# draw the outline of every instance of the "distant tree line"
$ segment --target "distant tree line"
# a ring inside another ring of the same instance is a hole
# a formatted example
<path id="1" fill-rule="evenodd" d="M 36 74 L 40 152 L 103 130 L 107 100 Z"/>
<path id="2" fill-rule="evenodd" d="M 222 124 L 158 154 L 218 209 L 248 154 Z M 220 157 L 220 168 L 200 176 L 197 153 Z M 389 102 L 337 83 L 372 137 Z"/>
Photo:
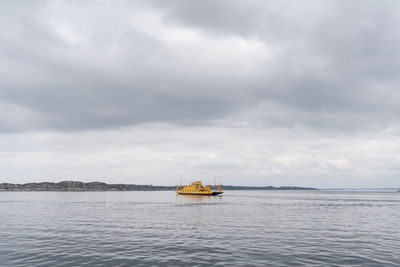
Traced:
<path id="1" fill-rule="evenodd" d="M 4 183 L 0 184 L 0 190 L 7 191 L 153 191 L 168 190 L 172 190 L 176 187 L 170 186 L 160 186 L 146 185 L 124 184 L 108 184 L 101 182 L 90 182 L 86 183 L 78 181 L 63 181 L 56 183 L 48 182 L 34 183 L 18 184 Z"/>

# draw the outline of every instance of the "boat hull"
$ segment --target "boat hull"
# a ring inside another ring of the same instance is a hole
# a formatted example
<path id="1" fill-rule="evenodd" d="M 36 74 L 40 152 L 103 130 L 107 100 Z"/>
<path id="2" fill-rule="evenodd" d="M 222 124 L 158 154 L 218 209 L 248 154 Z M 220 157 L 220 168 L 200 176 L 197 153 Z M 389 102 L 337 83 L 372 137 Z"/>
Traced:
<path id="1" fill-rule="evenodd" d="M 196 195 L 203 196 L 218 195 L 224 193 L 222 192 L 217 192 L 203 193 L 187 192 L 177 192 L 177 194 L 186 195 Z"/>

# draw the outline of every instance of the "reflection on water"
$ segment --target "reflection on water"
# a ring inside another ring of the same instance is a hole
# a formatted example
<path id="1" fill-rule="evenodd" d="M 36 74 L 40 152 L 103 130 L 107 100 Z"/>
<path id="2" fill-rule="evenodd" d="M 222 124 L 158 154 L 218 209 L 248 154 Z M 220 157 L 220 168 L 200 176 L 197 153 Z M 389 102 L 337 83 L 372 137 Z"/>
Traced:
<path id="1" fill-rule="evenodd" d="M 208 214 L 205 214 L 207 208 L 211 205 L 222 204 L 222 195 L 211 196 L 203 195 L 205 196 L 191 195 L 180 195 L 176 194 L 177 205 L 188 207 L 191 208 L 181 210 L 185 213 L 185 218 L 191 222 L 198 225 L 203 222 L 206 224 L 209 219 Z M 207 207 L 204 206 L 207 205 Z M 183 216 L 183 214 L 180 215 Z"/>
<path id="2" fill-rule="evenodd" d="M 400 260 L 400 194 L 389 192 L 277 191 L 227 191 L 224 195 L 210 196 L 177 195 L 173 192 L 0 192 L 0 266 L 193 266 L 210 265 L 233 266 L 291 266 L 295 265 L 318 266 L 397 266 Z"/>
<path id="3" fill-rule="evenodd" d="M 183 195 L 177 194 L 176 196 L 177 202 L 186 203 L 210 203 L 217 202 L 215 201 L 221 202 L 222 198 L 222 195 L 202 195 L 204 196 L 196 195 Z"/>

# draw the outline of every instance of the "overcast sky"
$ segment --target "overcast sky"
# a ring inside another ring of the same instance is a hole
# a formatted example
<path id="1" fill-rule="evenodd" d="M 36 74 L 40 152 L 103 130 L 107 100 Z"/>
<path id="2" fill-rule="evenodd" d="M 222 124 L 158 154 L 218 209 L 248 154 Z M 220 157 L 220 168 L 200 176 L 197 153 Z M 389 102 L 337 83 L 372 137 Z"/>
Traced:
<path id="1" fill-rule="evenodd" d="M 167 185 L 197 179 L 212 183 L 215 175 L 220 183 L 237 185 L 310 186 L 324 188 L 347 187 L 400 187 L 400 1 L 314 0 L 290 1 L 278 0 L 126 1 L 0 1 L 0 181 L 14 183 L 71 180 Z"/>

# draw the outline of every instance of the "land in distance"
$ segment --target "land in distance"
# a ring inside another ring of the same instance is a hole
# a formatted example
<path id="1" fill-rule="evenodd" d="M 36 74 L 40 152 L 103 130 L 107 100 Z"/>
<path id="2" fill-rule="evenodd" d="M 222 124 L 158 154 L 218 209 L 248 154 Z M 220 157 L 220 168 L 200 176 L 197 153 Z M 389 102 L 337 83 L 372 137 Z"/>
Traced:
<path id="1" fill-rule="evenodd" d="M 31 183 L 20 184 L 4 183 L 0 183 L 0 191 L 160 191 L 175 190 L 176 186 L 159 186 L 147 185 L 125 184 L 108 184 L 101 182 L 90 182 L 86 183 L 78 181 L 64 181 L 56 183 L 49 182 Z M 240 186 L 226 185 L 228 186 L 223 186 L 223 190 L 319 190 L 315 188 L 304 187 L 288 186 L 279 187 L 267 186 L 258 187 L 254 186 Z"/>

